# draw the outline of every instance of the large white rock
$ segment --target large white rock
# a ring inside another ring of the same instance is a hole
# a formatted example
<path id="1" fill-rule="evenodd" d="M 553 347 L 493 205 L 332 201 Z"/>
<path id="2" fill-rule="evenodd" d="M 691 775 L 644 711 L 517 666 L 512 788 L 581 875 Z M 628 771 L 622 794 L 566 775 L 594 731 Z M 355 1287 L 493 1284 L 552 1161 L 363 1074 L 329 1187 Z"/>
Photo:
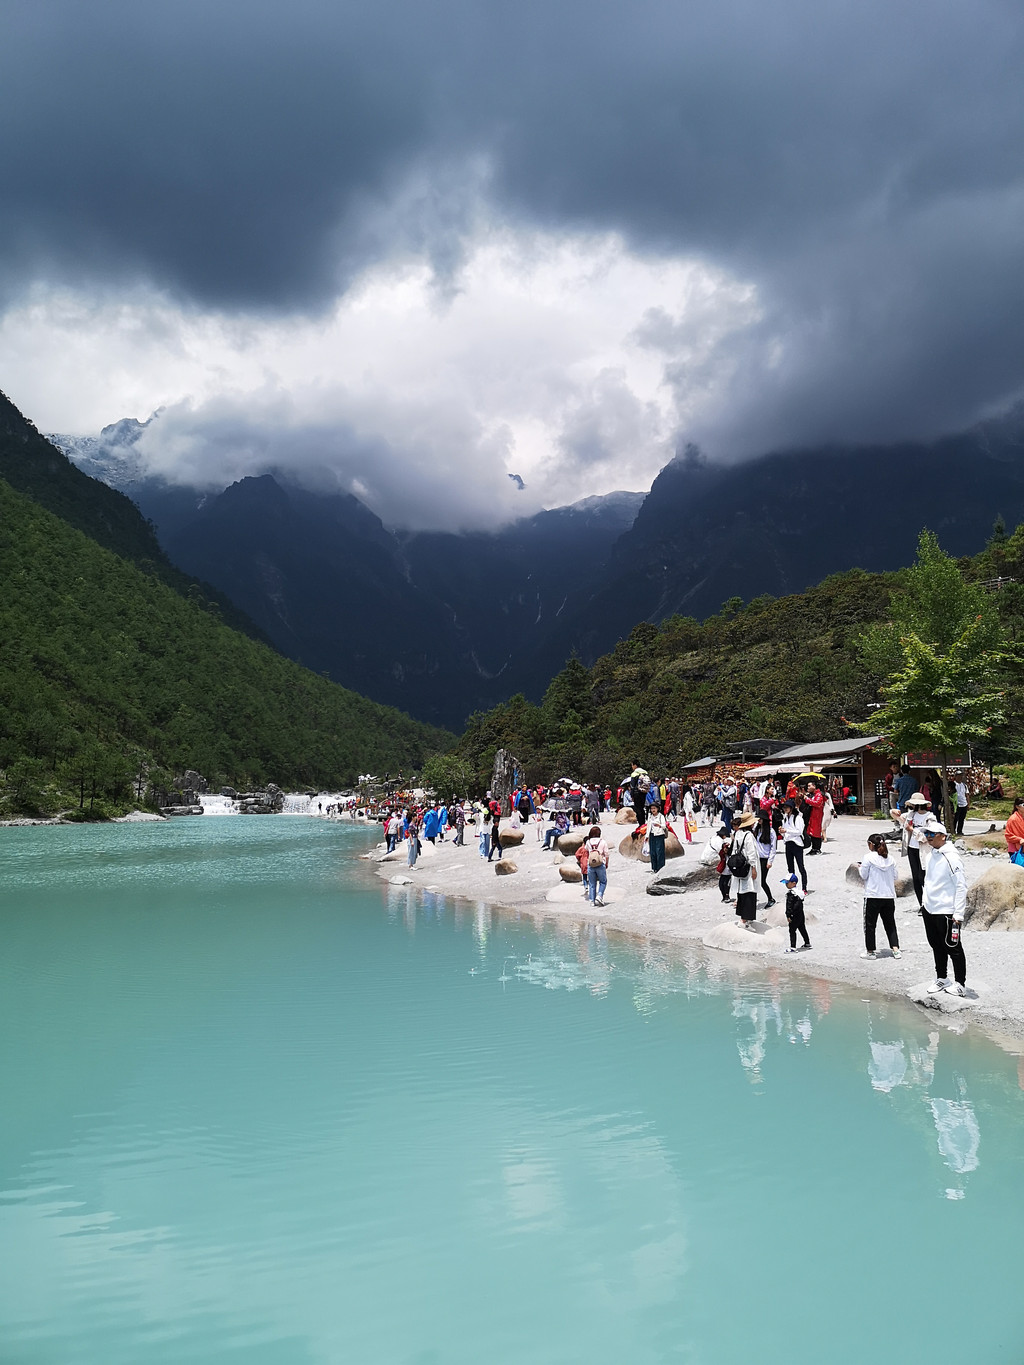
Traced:
<path id="1" fill-rule="evenodd" d="M 788 935 L 779 929 L 770 927 L 762 922 L 755 922 L 753 929 L 743 929 L 737 921 L 723 923 L 714 927 L 702 939 L 704 946 L 721 950 L 749 954 L 765 954 L 781 952 L 788 943 Z"/>

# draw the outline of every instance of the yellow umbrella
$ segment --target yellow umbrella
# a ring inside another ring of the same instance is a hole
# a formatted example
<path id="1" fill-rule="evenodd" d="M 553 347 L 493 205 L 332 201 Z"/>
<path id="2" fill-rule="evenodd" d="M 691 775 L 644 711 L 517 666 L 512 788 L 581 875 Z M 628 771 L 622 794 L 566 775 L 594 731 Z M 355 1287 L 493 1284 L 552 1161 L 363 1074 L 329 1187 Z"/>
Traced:
<path id="1" fill-rule="evenodd" d="M 794 781 L 799 782 L 809 779 L 824 780 L 824 775 L 815 771 L 809 771 L 800 774 Z"/>

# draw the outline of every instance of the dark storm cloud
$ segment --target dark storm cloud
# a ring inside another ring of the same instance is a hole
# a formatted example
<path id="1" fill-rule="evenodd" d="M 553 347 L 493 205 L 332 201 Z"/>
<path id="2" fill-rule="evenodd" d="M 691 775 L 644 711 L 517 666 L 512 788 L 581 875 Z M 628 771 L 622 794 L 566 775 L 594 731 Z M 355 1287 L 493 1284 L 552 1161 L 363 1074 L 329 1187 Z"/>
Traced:
<path id="1" fill-rule="evenodd" d="M 551 227 L 619 229 L 634 249 L 696 253 L 757 285 L 764 318 L 736 347 L 736 381 L 727 411 L 705 413 L 699 435 L 724 453 L 745 453 L 772 443 L 941 430 L 1011 398 L 1022 384 L 1024 296 L 1024 19 L 1017 3 L 815 0 L 588 3 L 337 3 L 33 3 L 8 6 L 8 34 L 0 58 L 0 112 L 6 132 L 0 157 L 0 269 L 9 294 L 38 273 L 70 279 L 146 277 L 203 305 L 257 309 L 317 308 L 363 263 L 401 249 L 426 249 L 442 275 L 454 274 L 480 186 L 506 216 Z M 669 346 L 664 353 L 669 377 L 684 382 Z"/>

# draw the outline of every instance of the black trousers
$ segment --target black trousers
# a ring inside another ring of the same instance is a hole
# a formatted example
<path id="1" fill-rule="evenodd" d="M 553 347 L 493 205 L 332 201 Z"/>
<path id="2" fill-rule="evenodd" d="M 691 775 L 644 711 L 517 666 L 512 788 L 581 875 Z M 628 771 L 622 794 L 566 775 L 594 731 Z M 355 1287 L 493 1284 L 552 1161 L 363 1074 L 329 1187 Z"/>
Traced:
<path id="1" fill-rule="evenodd" d="M 908 857 L 914 890 L 920 906 L 923 905 L 924 874 L 919 849 L 908 846 Z"/>
<path id="2" fill-rule="evenodd" d="M 804 849 L 801 845 L 787 840 L 784 846 L 788 872 L 792 873 L 798 866 L 801 878 L 802 888 L 806 893 L 807 887 L 807 876 L 804 861 Z"/>
<path id="3" fill-rule="evenodd" d="M 764 858 L 759 858 L 761 874 L 761 884 L 765 892 L 767 904 L 770 906 L 774 903 L 774 898 L 771 891 L 768 878 L 769 871 L 768 860 Z"/>
<path id="4" fill-rule="evenodd" d="M 802 905 L 797 909 L 786 911 L 790 943 L 790 947 L 795 948 L 798 931 L 802 935 L 805 945 L 810 946 L 810 942 L 806 927 L 804 907 Z"/>
<path id="5" fill-rule="evenodd" d="M 933 952 L 937 979 L 946 979 L 948 963 L 952 962 L 955 980 L 960 984 L 966 984 L 966 961 L 961 938 L 956 946 L 951 946 L 949 940 L 952 917 L 944 914 L 932 914 L 925 910 L 923 916 L 927 938 Z"/>
<path id="6" fill-rule="evenodd" d="M 731 876 L 728 872 L 719 876 L 719 887 L 723 901 L 728 902 L 731 898 Z"/>
<path id="7" fill-rule="evenodd" d="M 754 891 L 737 893 L 736 902 L 736 913 L 745 924 L 756 920 L 757 908 L 757 894 L 756 889 Z"/>
<path id="8" fill-rule="evenodd" d="M 895 918 L 895 900 L 888 898 L 865 898 L 864 903 L 864 935 L 866 951 L 874 952 L 876 947 L 876 928 L 879 915 L 891 950 L 899 947 Z"/>
<path id="9" fill-rule="evenodd" d="M 968 811 L 968 807 L 957 807 L 954 814 L 954 834 L 958 836 L 962 836 L 964 831 L 964 824 Z"/>

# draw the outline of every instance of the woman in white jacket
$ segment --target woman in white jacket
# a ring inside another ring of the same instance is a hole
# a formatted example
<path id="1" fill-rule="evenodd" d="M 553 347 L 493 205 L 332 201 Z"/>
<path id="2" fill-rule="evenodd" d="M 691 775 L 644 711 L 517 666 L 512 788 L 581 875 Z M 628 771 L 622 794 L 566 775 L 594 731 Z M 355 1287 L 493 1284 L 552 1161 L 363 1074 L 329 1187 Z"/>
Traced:
<path id="1" fill-rule="evenodd" d="M 757 912 L 758 854 L 757 843 L 753 832 L 756 822 L 752 812 L 746 812 L 739 818 L 732 840 L 728 862 L 731 879 L 731 890 L 736 902 L 736 913 L 740 919 L 742 927 L 752 930 Z M 746 875 L 739 875 L 734 868 L 734 861 L 744 859 L 747 865 Z"/>
<path id="2" fill-rule="evenodd" d="M 806 894 L 807 888 L 807 876 L 804 861 L 804 844 L 805 824 L 803 816 L 797 809 L 794 800 L 787 800 L 781 827 L 781 833 L 783 838 L 787 869 L 791 873 L 799 867 L 802 889 Z"/>

